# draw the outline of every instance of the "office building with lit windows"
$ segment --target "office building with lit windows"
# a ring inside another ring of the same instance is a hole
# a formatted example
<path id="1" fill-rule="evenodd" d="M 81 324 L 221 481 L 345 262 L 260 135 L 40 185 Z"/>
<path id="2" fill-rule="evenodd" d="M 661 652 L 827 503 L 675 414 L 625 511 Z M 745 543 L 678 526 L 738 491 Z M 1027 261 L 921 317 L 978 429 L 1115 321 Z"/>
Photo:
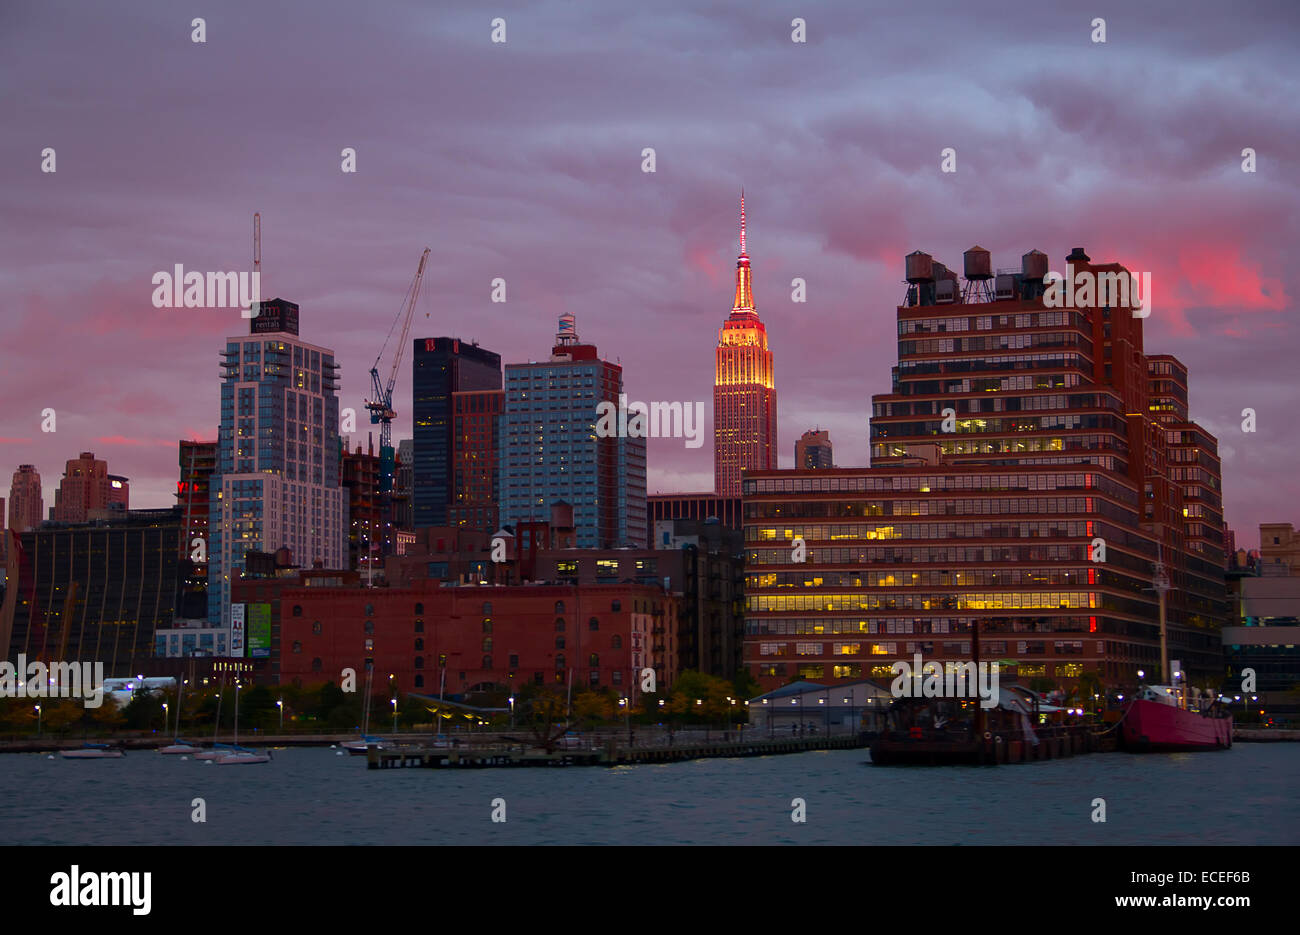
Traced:
<path id="1" fill-rule="evenodd" d="M 286 547 L 304 567 L 344 568 L 348 560 L 348 503 L 340 482 L 339 408 L 338 404 L 339 368 L 330 349 L 308 344 L 298 337 L 298 306 L 278 298 L 261 303 L 248 335 L 229 337 L 222 355 L 221 413 L 217 461 L 210 487 L 208 620 L 214 625 L 230 626 L 231 583 L 242 572 L 246 551 L 273 552 Z"/>
<path id="2" fill-rule="evenodd" d="M 1170 659 L 1180 660 L 1193 685 L 1218 685 L 1224 667 L 1218 636 L 1227 615 L 1216 441 L 1187 418 L 1186 407 L 1160 408 L 1176 393 L 1159 380 L 1174 371 L 1185 395 L 1186 370 L 1172 358 L 1144 356 L 1141 319 L 1112 292 L 1091 308 L 1052 308 L 1044 303 L 1046 257 L 1036 251 L 1024 256 L 1021 271 L 993 273 L 987 251 L 966 252 L 967 288 L 925 253 L 909 255 L 907 303 L 897 309 L 899 356 L 890 393 L 872 396 L 871 467 L 757 472 L 745 476 L 743 503 L 747 556 L 745 665 L 767 686 L 803 679 L 890 678 L 890 663 L 920 655 L 939 662 L 971 659 L 973 627 L 979 627 L 980 659 L 1001 662 L 1003 677 L 1062 685 L 1092 673 L 1109 686 L 1134 685 L 1141 670 L 1154 680 L 1161 669 L 1157 601 L 1152 589 L 1153 565 L 1161 559 L 1171 579 L 1167 614 Z M 1078 248 L 1067 260 L 1077 272 L 1122 272 L 1116 264 L 1094 266 Z M 797 538 L 806 544 L 806 562 L 795 563 Z M 1201 468 L 1201 473 L 1176 473 L 1179 465 Z"/>

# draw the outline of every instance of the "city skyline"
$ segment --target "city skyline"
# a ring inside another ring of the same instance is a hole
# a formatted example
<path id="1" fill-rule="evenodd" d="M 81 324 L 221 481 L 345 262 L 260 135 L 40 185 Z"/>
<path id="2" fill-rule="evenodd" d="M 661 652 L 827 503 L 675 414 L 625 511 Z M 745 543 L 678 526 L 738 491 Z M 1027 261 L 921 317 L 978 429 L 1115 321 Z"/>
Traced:
<path id="1" fill-rule="evenodd" d="M 1278 72 L 1292 15 L 1281 8 L 1252 23 L 1180 6 L 1178 36 L 1163 36 L 1156 9 L 1113 19 L 1107 45 L 1089 43 L 1086 16 L 1016 9 L 1039 49 L 971 70 L 979 43 L 953 51 L 950 64 L 911 65 L 899 51 L 924 34 L 899 13 L 882 23 L 834 6 L 810 18 L 807 46 L 790 44 L 788 17 L 613 12 L 599 53 L 573 46 L 573 13 L 545 7 L 513 24 L 507 45 L 495 48 L 475 14 L 443 16 L 396 38 L 384 17 L 359 25 L 339 6 L 315 11 L 333 29 L 301 35 L 301 77 L 263 101 L 254 75 L 209 71 L 233 33 L 247 54 L 273 56 L 271 44 L 296 24 L 273 12 L 210 17 L 208 43 L 196 46 L 168 14 L 84 11 L 89 39 L 38 64 L 31 49 L 55 46 L 56 22 L 39 9 L 28 14 L 30 46 L 1 38 L 10 86 L 30 89 L 4 106 L 24 134 L 0 142 L 7 214 L 20 221 L 1 235 L 18 296 L 0 331 L 6 350 L 0 437 L 5 473 L 33 463 L 52 492 L 66 460 L 90 450 L 131 481 L 133 506 L 173 505 L 179 438 L 216 439 L 216 388 L 208 373 L 216 341 L 243 328 L 235 310 L 152 309 L 150 277 L 159 269 L 248 269 L 250 214 L 263 213 L 263 294 L 300 303 L 315 341 L 335 348 L 343 368 L 341 404 L 362 412 L 368 374 L 420 248 L 434 247 L 413 336 L 477 339 L 513 363 L 540 357 L 559 312 L 578 314 L 586 337 L 622 366 L 633 399 L 708 399 L 717 306 L 731 289 L 735 193 L 743 181 L 762 248 L 764 320 L 780 355 L 781 439 L 793 439 L 815 424 L 830 430 L 842 466 L 868 464 L 866 413 L 891 363 L 892 313 L 903 295 L 901 256 L 919 248 L 951 263 L 974 242 L 990 248 L 998 267 L 1036 247 L 1060 270 L 1074 245 L 1155 275 L 1157 306 L 1147 325 L 1149 347 L 1177 356 L 1191 371 L 1193 412 L 1221 442 L 1227 520 L 1243 546 L 1254 546 L 1259 523 L 1276 519 L 1274 501 L 1295 495 L 1289 413 L 1298 393 L 1275 376 L 1293 370 L 1295 271 L 1281 252 L 1294 240 L 1295 153 L 1274 105 L 1293 99 Z M 651 438 L 648 491 L 708 490 L 711 453 Z M 402 55 L 351 48 L 352 26 L 425 47 L 414 83 Z M 111 60 L 108 107 L 46 117 L 51 103 L 99 83 Z M 1130 92 L 1138 72 L 1177 60 L 1188 69 L 1156 99 Z M 429 130 L 387 88 L 432 86 L 463 89 L 422 99 L 438 117 Z M 693 28 L 643 56 L 626 45 L 645 28 L 662 39 L 684 15 Z M 949 10 L 944 21 L 978 35 L 997 28 L 998 15 Z M 397 438 L 410 438 L 409 361 L 399 380 Z M 358 123 L 332 119 L 325 88 L 369 115 Z M 1097 54 L 1110 57 L 1109 77 L 1084 84 L 1075 75 Z M 1198 87 L 1228 63 L 1255 81 Z M 263 153 L 214 135 L 212 127 L 239 127 L 231 139 L 275 139 Z M 178 85 L 159 90 L 144 75 L 171 63 Z M 58 150 L 58 173 L 38 172 L 43 146 Z M 357 147 L 358 173 L 338 171 L 343 147 Z M 808 303 L 790 302 L 791 278 L 807 280 Z M 1241 149 L 1259 152 L 1258 173 L 1240 172 Z M 696 61 L 699 53 L 740 46 L 746 55 Z M 236 84 L 227 101 L 207 97 L 216 79 Z M 507 303 L 489 301 L 492 278 L 506 278 Z M 940 171 L 943 147 L 956 148 L 957 173 Z M 1258 432 L 1242 434 L 1240 411 L 1258 412 Z M 60 81 L 36 87 L 27 76 L 56 68 Z M 852 47 L 862 73 L 843 74 L 842 53 Z M 656 148 L 657 172 L 641 172 L 643 147 Z M 915 95 L 933 92 L 936 106 L 918 117 Z M 57 432 L 41 433 L 41 410 L 57 412 Z M 580 94 L 587 123 L 571 123 L 573 95 Z M 584 187 L 568 185 L 578 151 Z M 911 68 L 925 68 L 925 84 L 910 90 Z M 526 103 L 501 91 L 527 83 Z M 349 444 L 365 443 L 364 417 Z M 609 90 L 583 88 L 595 73 Z M 330 69 L 349 60 L 346 81 Z M 792 466 L 788 443 L 777 463 Z"/>

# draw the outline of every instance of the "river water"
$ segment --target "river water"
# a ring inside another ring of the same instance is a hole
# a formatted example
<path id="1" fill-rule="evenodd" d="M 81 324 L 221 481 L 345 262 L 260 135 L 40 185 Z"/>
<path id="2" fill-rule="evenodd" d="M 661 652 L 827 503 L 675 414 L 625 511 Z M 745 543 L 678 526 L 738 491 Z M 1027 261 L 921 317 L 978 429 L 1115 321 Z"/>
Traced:
<path id="1" fill-rule="evenodd" d="M 1022 844 L 1300 844 L 1300 800 L 1294 792 L 1300 769 L 1300 743 L 1242 743 L 1225 752 L 1190 754 L 1100 754 L 1003 767 L 872 767 L 866 750 L 830 751 L 766 757 L 610 768 L 428 769 L 368 770 L 365 759 L 323 748 L 279 750 L 271 764 L 232 768 L 140 750 L 117 760 L 50 760 L 46 754 L 0 755 L 0 827 L 8 844 L 230 845 L 535 844 L 919 844 L 946 845 Z M 795 798 L 804 800 L 805 822 L 791 821 Z M 1105 799 L 1106 822 L 1093 822 L 1096 798 Z M 192 821 L 196 798 L 204 799 L 206 822 Z M 505 820 L 493 822 L 494 799 L 503 799 Z"/>

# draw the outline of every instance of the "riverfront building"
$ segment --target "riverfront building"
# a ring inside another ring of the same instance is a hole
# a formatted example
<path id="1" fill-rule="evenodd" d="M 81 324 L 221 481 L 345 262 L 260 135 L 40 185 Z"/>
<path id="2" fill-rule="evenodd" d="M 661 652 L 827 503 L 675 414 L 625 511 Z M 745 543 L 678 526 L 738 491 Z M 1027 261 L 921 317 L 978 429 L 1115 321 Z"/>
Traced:
<path id="1" fill-rule="evenodd" d="M 651 664 L 649 647 L 657 629 L 676 630 L 676 605 L 658 586 L 630 583 L 591 585 L 530 585 L 498 587 L 448 587 L 427 579 L 402 588 L 285 588 L 279 593 L 280 681 L 308 684 L 337 678 L 344 667 L 363 673 L 373 665 L 378 686 L 386 677 L 394 690 L 456 695 L 481 691 L 513 692 L 526 682 L 612 689 L 638 696 L 640 669 Z"/>
<path id="2" fill-rule="evenodd" d="M 340 483 L 338 367 L 331 349 L 309 344 L 298 338 L 298 305 L 277 298 L 260 304 L 258 316 L 250 320 L 250 335 L 229 337 L 222 355 L 221 415 L 217 466 L 212 476 L 208 550 L 209 564 L 208 617 L 213 625 L 230 626 L 231 585 L 243 567 L 244 552 L 287 549 L 306 563 L 341 569 L 348 560 L 347 501 Z"/>
<path id="3" fill-rule="evenodd" d="M 49 523 L 20 535 L 9 559 L 9 585 L 0 614 L 0 636 L 11 660 L 22 652 L 32 660 L 104 663 L 107 675 L 123 675 L 143 671 L 153 653 L 155 632 L 172 627 L 179 581 L 177 544 L 182 522 L 177 508 L 122 513 L 112 519 L 79 524 Z"/>
<path id="4" fill-rule="evenodd" d="M 1088 674 L 1115 685 L 1134 685 L 1139 669 L 1153 679 L 1161 668 L 1157 603 L 1152 587 L 1153 565 L 1161 558 L 1171 580 L 1167 614 L 1170 658 L 1180 660 L 1193 684 L 1218 684 L 1224 670 L 1218 635 L 1226 614 L 1216 442 L 1186 417 L 1185 405 L 1169 407 L 1171 382 L 1185 393 L 1186 370 L 1171 358 L 1146 358 L 1142 343 L 1142 319 L 1113 293 L 1095 307 L 1051 308 L 1043 302 L 1046 256 L 1027 253 L 1020 272 L 993 275 L 987 251 L 967 252 L 967 289 L 958 288 L 955 275 L 919 252 L 907 258 L 909 286 L 906 303 L 897 309 L 899 355 L 891 392 L 872 397 L 871 467 L 755 472 L 744 481 L 745 538 L 748 551 L 745 665 L 768 687 L 791 679 L 889 678 L 891 662 L 920 653 L 937 661 L 970 659 L 977 624 L 982 660 L 1001 660 L 1005 676 L 1067 685 Z M 1077 248 L 1068 263 L 1093 275 L 1123 272 L 1115 263 L 1097 267 Z"/>

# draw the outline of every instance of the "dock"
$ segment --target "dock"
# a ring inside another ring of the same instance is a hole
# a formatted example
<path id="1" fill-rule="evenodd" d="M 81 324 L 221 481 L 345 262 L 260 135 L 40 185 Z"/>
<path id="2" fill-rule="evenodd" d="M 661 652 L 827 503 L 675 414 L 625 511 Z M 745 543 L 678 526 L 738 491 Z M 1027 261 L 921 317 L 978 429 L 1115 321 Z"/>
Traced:
<path id="1" fill-rule="evenodd" d="M 755 757 L 808 752 L 814 750 L 859 749 L 867 747 L 870 741 L 861 734 L 779 739 L 748 739 L 736 741 L 692 742 L 671 745 L 629 746 L 610 743 L 604 746 L 581 749 L 558 749 L 551 752 L 521 744 L 494 744 L 453 748 L 415 745 L 381 748 L 374 746 L 367 751 L 368 769 L 419 768 L 501 768 L 508 767 L 615 766 L 678 762 L 698 759 Z"/>
<path id="2" fill-rule="evenodd" d="M 871 746 L 872 762 L 877 765 L 990 765 L 1023 763 L 1057 759 L 1096 752 L 1112 752 L 1118 747 L 1115 732 L 1099 731 L 1088 725 L 1068 727 L 1041 727 L 1034 735 L 1005 736 L 989 732 L 983 738 L 949 737 L 935 731 L 891 732 L 880 735 Z"/>

